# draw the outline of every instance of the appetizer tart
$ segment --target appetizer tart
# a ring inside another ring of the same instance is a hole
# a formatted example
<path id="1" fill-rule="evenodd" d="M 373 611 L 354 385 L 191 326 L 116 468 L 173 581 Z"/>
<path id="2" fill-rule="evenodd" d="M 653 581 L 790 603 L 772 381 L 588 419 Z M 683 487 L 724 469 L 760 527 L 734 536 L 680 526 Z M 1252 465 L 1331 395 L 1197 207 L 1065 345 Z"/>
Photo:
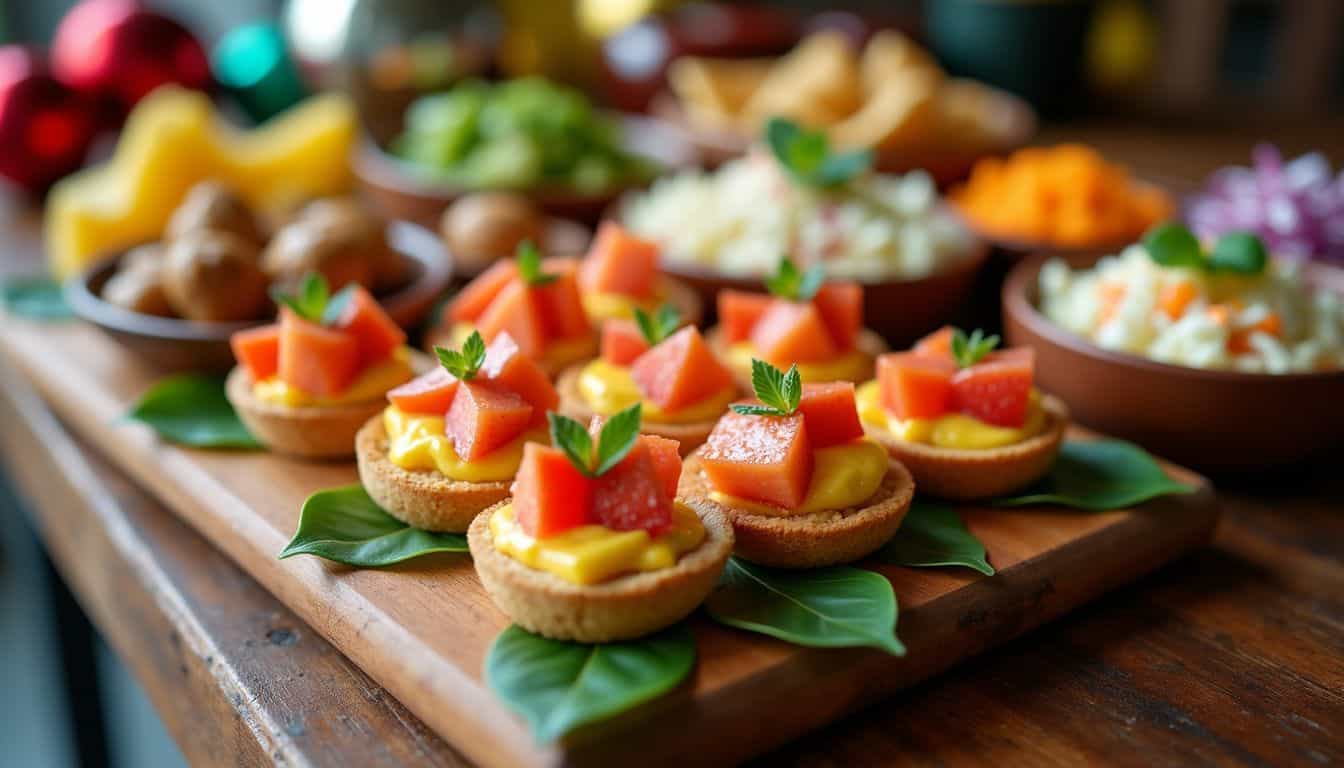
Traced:
<path id="1" fill-rule="evenodd" d="M 736 554 L 754 562 L 781 568 L 810 568 L 855 561 L 878 549 L 895 534 L 911 504 L 915 485 L 909 472 L 875 441 L 865 436 L 857 413 L 854 385 L 847 381 L 803 385 L 795 367 L 786 374 L 759 360 L 755 360 L 758 402 L 736 404 L 718 423 L 705 444 L 686 459 L 680 489 L 683 499 L 721 512 L 731 521 L 737 541 Z"/>
<path id="2" fill-rule="evenodd" d="M 803 273 L 788 259 L 782 259 L 775 275 L 766 281 L 769 295 L 727 290 L 718 293 L 718 327 L 708 333 L 710 344 L 738 378 L 743 389 L 752 389 L 753 361 L 757 358 L 780 368 L 796 364 L 804 382 L 847 381 L 857 383 L 872 377 L 875 357 L 887 349 L 879 336 L 863 327 L 863 289 L 858 283 L 847 281 L 823 282 L 822 265 L 816 264 Z"/>
<path id="3" fill-rule="evenodd" d="M 511 498 L 490 508 L 473 521 L 467 536 L 476 571 L 495 604 L 517 624 L 530 631 L 553 638 L 583 642 L 607 642 L 643 636 L 673 624 L 692 612 L 713 589 L 733 549 L 733 529 L 713 506 L 675 497 L 682 466 L 676 441 L 640 434 L 638 404 L 602 422 L 596 418 L 587 432 L 581 424 L 558 414 L 551 414 L 552 448 L 538 443 L 527 443 Z"/>
<path id="4" fill-rule="evenodd" d="M 1054 323 L 1103 348 L 1137 355 L 1172 365 L 1265 374 L 1307 373 L 1344 368 L 1344 302 L 1324 286 L 1311 285 L 1298 262 L 1271 260 L 1261 239 L 1239 231 L 1220 236 L 1207 251 L 1191 231 L 1175 223 L 1154 228 L 1138 243 L 1085 269 L 1074 270 L 1063 260 L 1053 259 L 1043 265 L 1039 276 L 1041 312 Z"/>
<path id="5" fill-rule="evenodd" d="M 583 305 L 594 324 L 609 319 L 634 319 L 634 310 L 639 309 L 650 314 L 666 303 L 674 306 L 686 324 L 695 325 L 701 318 L 701 302 L 698 294 L 683 282 L 659 272 L 660 248 L 656 243 L 636 237 L 612 220 L 606 220 L 601 225 L 590 249 L 579 267 L 579 281 Z"/>
<path id="6" fill-rule="evenodd" d="M 261 442 L 275 452 L 313 458 L 349 457 L 353 450 L 355 434 L 364 422 L 381 409 L 384 393 L 412 378 L 418 355 L 405 346 L 406 335 L 363 287 L 352 283 L 332 297 L 322 276 L 312 273 L 302 280 L 298 294 L 274 296 L 280 305 L 279 323 L 236 332 L 229 341 L 239 363 L 228 376 L 225 393 L 247 429 Z"/>
<path id="7" fill-rule="evenodd" d="M 677 440 L 684 455 L 703 443 L 719 418 L 739 393 L 733 374 L 717 359 L 693 325 L 677 330 L 681 316 L 670 303 L 651 316 L 637 307 L 635 321 L 610 319 L 603 323 L 600 358 L 564 370 L 557 381 L 561 413 L 585 423 L 595 416 L 608 416 L 635 403 L 642 403 L 642 432 Z"/>
<path id="8" fill-rule="evenodd" d="M 473 331 L 479 331 L 487 344 L 506 331 L 524 354 L 534 360 L 552 377 L 569 364 L 592 358 L 597 352 L 598 336 L 584 309 L 578 282 L 578 261 L 571 259 L 543 259 L 529 241 L 519 246 L 515 259 L 497 262 L 462 289 L 448 306 L 437 328 L 429 333 L 428 344 L 458 349 Z"/>
<path id="9" fill-rule="evenodd" d="M 500 333 L 487 347 L 479 333 L 473 332 L 460 350 L 435 349 L 441 366 L 387 393 L 388 406 L 365 422 L 356 439 L 356 455 L 360 479 L 370 497 L 389 513 L 413 527 L 434 531 L 464 532 L 478 512 L 506 498 L 529 441 L 547 442 L 546 414 L 559 400 L 545 372 L 525 354 L 507 332 Z"/>
<path id="10" fill-rule="evenodd" d="M 944 328 L 920 341 L 911 351 L 881 355 L 877 364 L 877 379 L 858 388 L 858 404 L 865 431 L 908 468 L 922 492 L 954 500 L 974 500 L 1003 495 L 1024 488 L 1045 474 L 1057 456 L 1070 416 L 1063 402 L 1034 389 L 1034 351 L 1027 347 L 993 352 L 999 337 L 986 337 L 978 330 L 968 336 L 959 329 Z"/>

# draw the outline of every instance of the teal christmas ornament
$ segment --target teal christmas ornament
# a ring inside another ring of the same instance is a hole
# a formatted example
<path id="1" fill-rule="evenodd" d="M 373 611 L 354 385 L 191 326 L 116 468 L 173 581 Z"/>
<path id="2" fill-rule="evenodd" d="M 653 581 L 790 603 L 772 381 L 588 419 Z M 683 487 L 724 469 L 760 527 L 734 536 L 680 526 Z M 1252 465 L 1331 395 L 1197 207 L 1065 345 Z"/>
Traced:
<path id="1" fill-rule="evenodd" d="M 216 80 L 254 121 L 262 122 L 304 99 L 307 91 L 286 45 L 284 36 L 278 26 L 264 21 L 237 27 L 223 37 L 214 48 L 211 58 L 211 68 Z"/>

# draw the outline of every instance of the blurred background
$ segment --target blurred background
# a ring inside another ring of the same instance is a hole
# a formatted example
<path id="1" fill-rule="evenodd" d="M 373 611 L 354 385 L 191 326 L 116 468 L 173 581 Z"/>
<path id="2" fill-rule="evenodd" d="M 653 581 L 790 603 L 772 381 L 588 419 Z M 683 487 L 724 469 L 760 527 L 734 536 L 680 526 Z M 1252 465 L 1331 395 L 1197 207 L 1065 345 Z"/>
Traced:
<path id="1" fill-rule="evenodd" d="M 1103 118 L 1178 131 L 1229 125 L 1273 134 L 1274 126 L 1313 120 L 1327 133 L 1344 110 L 1344 3 L 1337 0 L 1033 0 L 872 0 L 865 2 L 686 3 L 651 0 L 233 0 L 178 0 L 144 3 L 177 24 L 152 31 L 152 40 L 198 43 L 147 61 L 136 45 L 93 50 L 63 45 L 57 30 L 74 3 L 69 0 L 0 0 L 0 43 L 27 46 L 68 66 L 121 70 L 129 87 L 189 77 L 202 67 L 224 108 L 242 122 L 263 122 L 313 90 L 340 89 L 353 94 L 368 132 L 383 142 L 398 134 L 407 104 L 466 78 L 540 75 L 581 88 L 597 103 L 627 112 L 651 112 L 697 131 L 734 115 L 733 68 L 684 68 L 669 81 L 669 63 L 685 55 L 713 61 L 781 56 L 816 31 L 834 30 L 859 47 L 878 29 L 897 28 L 929 52 L 947 75 L 974 79 L 1030 107 L 1024 114 L 1046 126 Z M 0 478 L 0 593 L 0 678 L 9 685 L 0 705 L 0 764 L 20 766 L 171 766 L 183 762 L 138 686 L 97 636 L 55 573 L 33 535 L 18 522 L 28 517 Z M 111 128 L 122 118 L 115 107 L 89 106 Z M 39 195 L 50 179 L 35 171 L 30 191 Z M 827 65 L 819 58 L 802 66 L 804 77 Z M 209 62 L 186 58 L 190 49 L 206 53 Z M 0 100 L 0 125 L 13 107 Z M 95 12 L 73 24 L 98 24 Z M 114 9 L 124 1 L 87 3 Z M 90 154 L 106 153 L 106 137 Z"/>

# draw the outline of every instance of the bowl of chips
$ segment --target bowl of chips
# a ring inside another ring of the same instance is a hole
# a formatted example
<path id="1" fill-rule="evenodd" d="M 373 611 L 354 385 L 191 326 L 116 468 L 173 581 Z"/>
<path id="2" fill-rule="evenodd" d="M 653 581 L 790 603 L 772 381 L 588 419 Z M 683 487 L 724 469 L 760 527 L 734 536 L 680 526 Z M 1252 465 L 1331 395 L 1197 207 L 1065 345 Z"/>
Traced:
<path id="1" fill-rule="evenodd" d="M 856 50 L 847 37 L 831 30 L 810 35 L 788 54 L 776 59 L 726 59 L 683 57 L 674 61 L 668 72 L 669 91 L 656 98 L 650 111 L 682 129 L 710 165 L 743 154 L 771 117 L 786 117 L 814 129 L 824 129 L 835 147 L 875 150 L 877 170 L 896 173 L 923 168 L 942 186 L 964 179 L 980 157 L 1007 153 L 1028 143 L 1038 125 L 1032 108 L 1016 96 L 974 81 L 947 77 L 928 52 L 897 31 L 885 30 L 877 32 L 862 50 Z"/>

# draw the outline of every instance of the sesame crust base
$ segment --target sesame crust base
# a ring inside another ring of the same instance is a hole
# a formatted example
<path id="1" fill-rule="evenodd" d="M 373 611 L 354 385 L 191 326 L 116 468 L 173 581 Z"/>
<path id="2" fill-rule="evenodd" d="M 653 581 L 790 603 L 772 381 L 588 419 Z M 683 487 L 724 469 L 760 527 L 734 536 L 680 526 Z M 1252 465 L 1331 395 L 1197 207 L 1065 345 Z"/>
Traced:
<path id="1" fill-rule="evenodd" d="M 717 418 L 711 420 L 683 423 L 671 423 L 644 420 L 639 432 L 679 441 L 679 451 L 683 458 L 706 441 L 717 422 Z M 566 369 L 561 373 L 556 383 L 556 388 L 560 398 L 559 412 L 586 425 L 596 414 L 583 398 L 578 386 L 578 381 L 583 365 L 576 365 Z"/>
<path id="2" fill-rule="evenodd" d="M 951 449 L 900 440 L 884 429 L 863 425 L 867 434 L 885 447 L 889 453 L 909 469 L 922 493 L 955 501 L 975 501 L 1005 495 L 1030 485 L 1048 472 L 1060 449 L 1069 420 L 1069 412 L 1066 405 L 1055 396 L 1045 395 L 1041 402 L 1047 421 L 1043 433 L 1017 444 L 986 450 Z"/>
<path id="3" fill-rule="evenodd" d="M 387 403 L 381 398 L 364 402 L 325 406 L 291 407 L 266 402 L 254 397 L 252 376 L 241 366 L 235 366 L 226 379 L 226 396 L 248 431 L 272 452 L 310 459 L 347 459 L 354 453 L 355 435 L 370 416 L 380 413 Z"/>
<path id="4" fill-rule="evenodd" d="M 856 561 L 879 549 L 897 532 L 913 500 L 915 484 L 910 474 L 899 462 L 892 460 L 879 488 L 861 507 L 788 516 L 782 509 L 779 515 L 765 515 L 719 503 L 709 496 L 711 488 L 702 471 L 698 450 L 684 462 L 679 495 L 719 511 L 731 521 L 736 539 L 736 554 L 750 561 L 772 567 L 798 569 L 828 566 Z"/>
<path id="5" fill-rule="evenodd" d="M 855 340 L 855 348 L 859 351 L 865 353 L 869 359 L 862 376 L 849 380 L 857 385 L 874 377 L 876 357 L 888 351 L 888 345 L 878 334 L 864 327 Z M 729 363 L 728 351 L 730 346 L 723 337 L 722 329 L 717 326 L 706 332 L 705 339 L 711 350 L 733 373 L 739 387 L 745 392 L 753 392 L 750 367 L 744 370 L 735 367 Z"/>
<path id="6" fill-rule="evenodd" d="M 357 464 L 360 480 L 369 496 L 391 515 L 413 527 L 430 531 L 460 533 L 465 532 L 479 512 L 509 497 L 511 481 L 502 481 L 475 483 L 450 479 L 435 470 L 407 470 L 392 463 L 388 457 L 388 440 L 380 410 L 380 414 L 368 419 L 355 438 Z"/>
<path id="7" fill-rule="evenodd" d="M 504 501 L 479 514 L 468 530 L 468 542 L 478 576 L 497 607 L 525 630 L 551 638 L 590 643 L 617 641 L 645 636 L 675 623 L 694 611 L 715 587 L 733 548 L 733 529 L 721 513 L 697 500 L 678 500 L 695 510 L 705 527 L 706 537 L 699 547 L 683 555 L 674 566 L 655 571 L 623 575 L 602 583 L 590 585 L 576 584 L 525 565 L 495 549 L 489 525 L 490 516 Z"/>

